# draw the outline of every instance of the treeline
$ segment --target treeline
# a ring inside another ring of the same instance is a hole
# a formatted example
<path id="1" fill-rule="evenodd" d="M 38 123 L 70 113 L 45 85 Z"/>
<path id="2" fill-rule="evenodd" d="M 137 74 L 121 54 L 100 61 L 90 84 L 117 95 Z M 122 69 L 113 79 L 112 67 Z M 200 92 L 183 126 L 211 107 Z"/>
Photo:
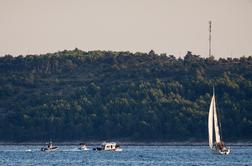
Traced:
<path id="1" fill-rule="evenodd" d="M 76 49 L 71 51 L 64 51 L 50 54 L 19 56 L 15 57 L 8 55 L 0 57 L 0 141 L 42 141 L 51 139 L 60 141 L 81 140 L 106 140 L 117 139 L 131 141 L 178 141 L 182 140 L 203 141 L 208 141 L 207 120 L 210 101 L 212 93 L 212 86 L 215 85 L 218 106 L 224 139 L 228 141 L 245 140 L 252 140 L 252 57 L 230 58 L 225 59 L 203 58 L 190 52 L 183 59 L 164 54 L 158 55 L 153 51 L 146 53 L 114 52 L 108 51 L 94 51 L 86 52 Z"/>

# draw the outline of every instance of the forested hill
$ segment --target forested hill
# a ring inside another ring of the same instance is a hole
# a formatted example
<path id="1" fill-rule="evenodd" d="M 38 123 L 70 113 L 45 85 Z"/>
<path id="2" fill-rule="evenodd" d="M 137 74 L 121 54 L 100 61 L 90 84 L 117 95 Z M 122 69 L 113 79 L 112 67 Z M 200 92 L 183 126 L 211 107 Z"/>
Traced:
<path id="1" fill-rule="evenodd" d="M 203 58 L 188 52 L 184 59 L 168 56 L 164 54 L 158 55 L 153 51 L 145 53 L 98 51 L 85 52 L 77 49 L 70 51 L 64 51 L 50 54 L 31 56 L 32 55 L 14 57 L 7 55 L 0 58 L 0 141 L 42 141 L 51 139 L 60 141 L 81 140 L 112 140 L 143 141 L 181 141 L 185 140 L 196 141 L 208 141 L 207 122 L 213 83 L 215 87 L 217 103 L 220 114 L 222 133 L 225 141 L 252 140 L 252 57 L 231 58 L 225 59 Z"/>

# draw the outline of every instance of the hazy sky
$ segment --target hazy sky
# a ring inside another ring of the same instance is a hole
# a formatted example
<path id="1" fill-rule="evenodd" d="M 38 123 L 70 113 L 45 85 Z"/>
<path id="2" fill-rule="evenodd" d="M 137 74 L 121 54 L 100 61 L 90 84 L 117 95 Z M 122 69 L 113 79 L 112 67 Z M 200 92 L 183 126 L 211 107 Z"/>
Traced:
<path id="1" fill-rule="evenodd" d="M 55 52 L 61 50 L 78 48 L 86 51 L 93 50 L 104 50 L 142 52 L 148 52 L 152 49 L 159 53 L 163 53 L 172 54 L 178 57 L 183 56 L 188 50 L 205 57 L 208 55 L 208 21 L 212 19 L 213 25 L 212 29 L 213 53 L 215 57 L 236 57 L 252 55 L 252 0 L 0 0 L 0 55 L 10 54 L 15 55 L 24 54 L 41 54 L 49 52 Z"/>

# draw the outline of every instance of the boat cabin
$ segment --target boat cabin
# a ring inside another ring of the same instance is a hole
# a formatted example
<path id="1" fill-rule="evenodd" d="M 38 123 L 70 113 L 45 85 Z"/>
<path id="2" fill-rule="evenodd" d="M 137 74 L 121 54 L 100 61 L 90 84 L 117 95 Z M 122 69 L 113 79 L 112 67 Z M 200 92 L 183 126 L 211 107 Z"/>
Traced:
<path id="1" fill-rule="evenodd" d="M 101 146 L 103 150 L 115 150 L 119 147 L 121 147 L 119 145 L 114 142 L 107 143 L 105 141 L 104 144 L 103 142 Z"/>

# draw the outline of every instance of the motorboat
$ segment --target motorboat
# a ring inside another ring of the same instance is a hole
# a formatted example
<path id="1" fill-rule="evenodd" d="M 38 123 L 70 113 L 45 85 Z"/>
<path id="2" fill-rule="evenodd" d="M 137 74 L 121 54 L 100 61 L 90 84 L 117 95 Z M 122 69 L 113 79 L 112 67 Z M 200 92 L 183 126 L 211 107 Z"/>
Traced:
<path id="1" fill-rule="evenodd" d="M 52 141 L 50 141 L 48 145 L 46 146 L 48 147 L 43 147 L 42 146 L 41 151 L 48 152 L 55 151 L 59 148 L 57 146 L 53 146 Z"/>
<path id="2" fill-rule="evenodd" d="M 85 151 L 90 149 L 87 148 L 87 145 L 84 143 L 80 143 L 80 147 L 77 149 Z"/>
<path id="3" fill-rule="evenodd" d="M 114 142 L 110 142 L 106 143 L 108 142 L 103 142 L 100 147 L 93 148 L 93 150 L 100 151 L 104 150 L 105 151 L 122 151 L 122 150 L 118 144 Z"/>

